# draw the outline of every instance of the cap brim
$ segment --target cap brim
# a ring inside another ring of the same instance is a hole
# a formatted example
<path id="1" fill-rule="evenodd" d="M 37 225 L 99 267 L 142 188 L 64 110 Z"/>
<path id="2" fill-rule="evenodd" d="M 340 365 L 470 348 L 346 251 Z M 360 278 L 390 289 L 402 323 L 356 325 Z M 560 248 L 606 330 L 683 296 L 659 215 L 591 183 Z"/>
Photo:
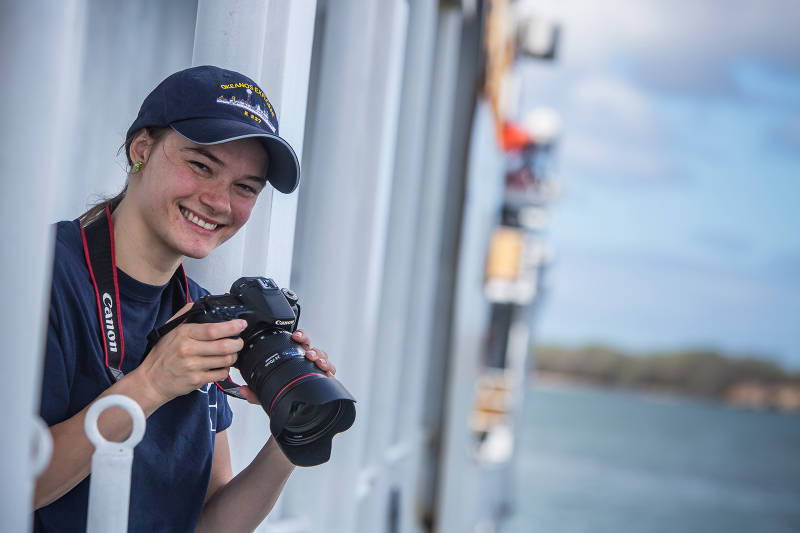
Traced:
<path id="1" fill-rule="evenodd" d="M 274 188 L 283 193 L 292 193 L 298 186 L 300 173 L 298 159 L 292 147 L 281 137 L 267 133 L 263 129 L 234 120 L 219 118 L 198 118 L 173 122 L 169 125 L 180 134 L 195 143 L 205 145 L 218 144 L 244 138 L 256 137 L 260 139 L 268 153 L 269 159 L 267 178 Z"/>

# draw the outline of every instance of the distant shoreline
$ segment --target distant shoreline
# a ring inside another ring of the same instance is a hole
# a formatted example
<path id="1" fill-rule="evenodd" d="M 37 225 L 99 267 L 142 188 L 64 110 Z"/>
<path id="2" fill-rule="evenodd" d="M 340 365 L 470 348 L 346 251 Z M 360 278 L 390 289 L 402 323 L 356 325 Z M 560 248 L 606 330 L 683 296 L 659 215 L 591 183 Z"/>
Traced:
<path id="1" fill-rule="evenodd" d="M 574 349 L 538 345 L 535 350 L 535 379 L 545 385 L 586 386 L 668 397 L 718 401 L 731 406 L 762 411 L 773 410 L 800 413 L 800 376 L 787 373 L 769 362 L 743 358 L 732 358 L 711 352 L 688 352 L 642 356 L 633 356 L 605 347 L 589 347 Z"/>
<path id="2" fill-rule="evenodd" d="M 656 387 L 628 387 L 611 385 L 587 379 L 564 373 L 541 371 L 535 371 L 533 374 L 533 381 L 534 385 L 542 385 L 548 388 L 582 388 L 623 392 L 646 396 L 655 396 L 663 398 L 688 399 L 690 400 L 695 399 L 703 401 L 716 400 L 703 396 L 697 396 L 685 394 L 671 389 Z"/>
<path id="3" fill-rule="evenodd" d="M 571 376 L 547 372 L 543 373 L 535 372 L 531 374 L 531 385 L 538 390 L 549 391 L 591 391 L 623 394 L 661 401 L 681 403 L 686 402 L 698 402 L 713 405 L 727 405 L 715 399 L 701 396 L 693 396 L 666 390 L 611 386 L 591 381 L 575 379 Z"/>

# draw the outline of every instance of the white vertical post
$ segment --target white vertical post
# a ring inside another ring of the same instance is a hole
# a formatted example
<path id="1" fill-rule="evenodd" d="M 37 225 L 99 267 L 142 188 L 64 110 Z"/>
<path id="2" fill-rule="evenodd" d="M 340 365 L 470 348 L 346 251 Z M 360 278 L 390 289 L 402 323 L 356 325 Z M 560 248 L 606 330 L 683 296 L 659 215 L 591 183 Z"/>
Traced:
<path id="1" fill-rule="evenodd" d="M 35 416 L 32 421 L 33 423 L 33 444 L 34 452 L 32 456 L 31 469 L 34 476 L 41 474 L 47 467 L 52 456 L 52 449 L 53 443 L 51 434 L 47 425 L 41 417 Z"/>
<path id="2" fill-rule="evenodd" d="M 267 2 L 263 0 L 231 0 L 223 2 L 212 0 L 198 0 L 197 19 L 192 64 L 196 66 L 209 64 L 243 73 L 260 84 L 267 16 Z M 190 276 L 213 293 L 222 293 L 227 291 L 234 280 L 241 276 L 246 251 L 245 238 L 248 231 L 261 232 L 266 242 L 267 228 L 247 225 L 222 246 L 202 261 L 187 260 L 186 265 Z M 272 188 L 267 187 L 251 213 L 251 222 L 268 220 Z M 269 87 L 261 86 L 267 96 L 271 99 Z"/>
<path id="3" fill-rule="evenodd" d="M 313 39 L 316 0 L 295 0 L 288 2 L 281 0 L 234 0 L 225 2 L 199 0 L 193 65 L 211 64 L 241 72 L 255 80 L 262 88 L 278 114 L 281 135 L 294 149 L 302 166 L 302 159 L 309 72 Z M 234 280 L 242 275 L 271 277 L 282 286 L 289 286 L 292 267 L 292 254 L 298 191 L 286 196 L 267 187 L 259 199 L 245 227 L 227 243 L 201 261 L 187 260 L 189 275 L 214 293 L 226 292 Z M 234 411 L 234 424 L 228 432 L 234 473 L 243 469 L 261 448 L 269 435 L 268 420 L 261 408 L 233 400 L 231 404 Z M 281 516 L 282 501 L 270 516 Z"/>
<path id="4" fill-rule="evenodd" d="M 440 361 L 447 356 L 443 353 L 434 353 L 431 347 L 438 331 L 436 325 L 449 318 L 435 316 L 436 296 L 439 292 L 440 261 L 443 244 L 442 226 L 446 221 L 445 212 L 451 146 L 452 128 L 457 88 L 459 47 L 461 38 L 462 14 L 457 7 L 439 8 L 437 23 L 434 64 L 427 117 L 428 125 L 424 158 L 424 186 L 418 195 L 418 214 L 415 221 L 416 237 L 413 268 L 414 290 L 420 294 L 430 295 L 423 305 L 416 305 L 413 300 L 409 300 L 407 330 L 415 333 L 408 336 L 404 344 L 405 352 L 410 355 L 407 381 L 442 383 L 443 379 L 440 373 L 446 371 Z M 409 405 L 401 423 L 417 423 L 421 418 L 427 431 L 436 431 L 433 421 L 438 413 L 441 391 L 436 390 L 436 398 L 421 394 L 409 398 Z M 419 473 L 419 504 L 431 512 L 430 506 L 436 501 L 435 484 L 436 464 L 415 464 Z M 421 461 L 436 461 L 438 457 L 426 456 Z"/>
<path id="5" fill-rule="evenodd" d="M 314 31 L 316 0 L 270 0 L 261 76 L 262 87 L 267 90 L 271 101 L 280 114 L 280 134 L 294 149 L 302 166 L 309 77 Z M 282 286 L 290 286 L 298 194 L 297 190 L 291 194 L 276 193 L 272 195 L 267 226 L 269 233 L 265 257 L 252 257 L 260 262 L 248 271 L 260 268 Z M 248 245 L 258 240 L 265 240 L 261 232 L 251 232 L 248 236 Z M 246 267 L 251 266 L 246 257 Z"/>
<path id="6" fill-rule="evenodd" d="M 375 530 L 376 524 L 385 523 L 392 488 L 395 484 L 391 465 L 385 462 L 392 432 L 395 392 L 399 384 L 398 376 L 405 362 L 402 352 L 391 354 L 391 340 L 403 337 L 404 333 L 397 328 L 397 321 L 401 319 L 404 310 L 385 308 L 387 286 L 408 293 L 408 286 L 401 283 L 402 276 L 391 261 L 397 259 L 399 268 L 408 263 L 396 255 L 404 250 L 394 250 L 395 241 L 391 239 L 397 229 L 390 225 L 389 210 L 398 198 L 393 193 L 403 189 L 414 189 L 413 182 L 420 178 L 396 174 L 396 148 L 400 124 L 417 125 L 417 135 L 424 118 L 410 115 L 407 109 L 399 121 L 408 24 L 408 6 L 405 0 L 381 3 L 376 22 L 377 27 L 376 38 L 380 40 L 385 51 L 374 60 L 375 70 L 372 76 L 381 83 L 375 85 L 373 91 L 379 95 L 370 114 L 383 120 L 376 121 L 374 134 L 377 138 L 378 155 L 376 177 L 390 188 L 386 197 L 387 207 L 386 229 L 381 237 L 386 242 L 385 249 L 374 268 L 381 274 L 376 313 L 378 317 L 374 325 L 377 350 L 381 353 L 380 361 L 372 367 L 368 401 L 371 405 L 364 423 L 366 439 L 364 456 L 359 463 L 362 473 L 357 496 L 358 532 L 368 533 Z M 391 278 L 386 275 L 390 273 L 400 274 L 399 278 Z M 407 219 L 400 224 L 405 228 L 409 227 Z M 413 209 L 400 215 L 406 218 Z"/>
<path id="7" fill-rule="evenodd" d="M 474 400 L 474 390 L 486 328 L 489 321 L 489 304 L 483 293 L 484 263 L 492 226 L 502 201 L 504 160 L 495 146 L 493 121 L 489 107 L 485 103 L 476 110 L 467 170 L 467 193 L 461 222 L 462 231 L 453 298 L 453 315 L 449 346 L 451 351 L 447 373 L 445 401 L 438 490 L 438 507 L 436 531 L 443 533 L 460 533 L 473 527 L 477 509 L 485 508 L 487 504 L 478 500 L 478 484 L 485 479 L 477 467 L 472 453 L 475 442 L 468 423 Z"/>
<path id="8" fill-rule="evenodd" d="M 315 0 L 297 0 L 289 2 L 258 0 L 232 0 L 225 2 L 199 0 L 193 60 L 194 65 L 210 64 L 241 72 L 259 83 L 278 114 L 281 136 L 291 144 L 301 161 L 311 49 L 313 39 Z M 275 193 L 269 186 L 262 194 L 246 226 L 235 236 L 208 257 L 200 261 L 187 260 L 187 267 L 192 277 L 213 292 L 225 292 L 239 275 L 266 275 L 274 278 L 279 284 L 289 285 L 297 194 L 286 195 Z"/>
<path id="9" fill-rule="evenodd" d="M 165 76 L 190 64 L 196 19 L 196 0 L 136 0 L 88 0 L 82 24 L 69 24 L 71 33 L 82 41 L 80 49 L 81 65 L 69 69 L 70 76 L 76 87 L 72 89 L 77 95 L 73 105 L 59 107 L 57 115 L 69 125 L 70 135 L 63 138 L 67 158 L 52 158 L 58 165 L 54 194 L 55 198 L 52 221 L 73 219 L 101 197 L 117 195 L 126 180 L 124 150 L 117 152 L 124 142 L 126 131 L 136 117 L 143 99 Z"/>
<path id="10" fill-rule="evenodd" d="M 412 0 L 409 4 L 409 14 L 401 104 L 403 119 L 398 122 L 397 145 L 387 241 L 392 244 L 387 247 L 378 326 L 378 338 L 382 339 L 381 376 L 375 371 L 372 398 L 375 412 L 382 416 L 373 416 L 374 425 L 370 428 L 367 447 L 370 464 L 384 462 L 393 489 L 399 490 L 399 531 L 406 533 L 421 531 L 417 491 L 420 458 L 424 445 L 420 411 L 424 397 L 428 360 L 425 353 L 407 350 L 411 328 L 411 316 L 419 311 L 420 306 L 429 305 L 433 295 L 422 295 L 415 289 L 414 266 L 417 251 L 417 227 L 413 222 L 420 214 L 420 193 L 427 186 L 424 159 L 429 118 L 430 96 L 435 51 L 438 4 L 427 0 Z"/>
<path id="11" fill-rule="evenodd" d="M 359 401 L 355 426 L 334 439 L 331 461 L 327 465 L 295 473 L 296 481 L 328 497 L 320 504 L 308 506 L 306 493 L 290 493 L 292 508 L 305 509 L 312 523 L 312 532 L 349 533 L 357 531 L 364 501 L 358 498 L 370 489 L 363 486 L 370 477 L 364 466 L 367 430 L 370 419 L 373 365 L 381 360 L 376 334 L 386 248 L 386 237 L 394 162 L 396 130 L 398 124 L 402 66 L 407 19 L 407 2 L 391 1 L 338 0 L 324 4 L 324 27 L 319 28 L 319 65 L 307 144 L 309 150 L 298 210 L 298 232 L 295 247 L 294 287 L 305 301 L 303 324 L 318 344 L 326 349 L 336 363 L 338 376 Z"/>
<path id="12" fill-rule="evenodd" d="M 126 533 L 128 529 L 132 465 L 134 448 L 143 438 L 146 425 L 144 414 L 137 402 L 125 395 L 113 394 L 100 399 L 90 406 L 84 421 L 85 432 L 95 448 L 92 458 L 87 520 L 87 533 Z M 125 409 L 132 418 L 132 432 L 124 442 L 107 441 L 99 431 L 97 424 L 100 414 L 109 407 L 119 407 Z"/>
<path id="13" fill-rule="evenodd" d="M 39 405 L 43 341 L 46 326 L 52 251 L 52 238 L 49 224 L 53 184 L 58 177 L 65 159 L 61 146 L 69 136 L 68 125 L 59 111 L 73 106 L 69 81 L 74 75 L 80 36 L 72 32 L 82 14 L 82 0 L 67 0 L 57 3 L 38 1 L 0 3 L 0 64 L 6 80 L 0 110 L 4 123 L 0 141 L 0 169 L 1 173 L 0 208 L 9 222 L 3 225 L 3 248 L 0 270 L 4 297 L 14 305 L 5 306 L 0 318 L 0 335 L 4 356 L 0 358 L 0 374 L 13 377 L 15 394 L 4 413 L 5 427 L 14 428 L 0 442 L 0 467 L 4 480 L 0 495 L 0 511 L 4 531 L 30 531 L 34 478 L 35 474 L 31 460 L 32 442 L 29 429 Z"/>

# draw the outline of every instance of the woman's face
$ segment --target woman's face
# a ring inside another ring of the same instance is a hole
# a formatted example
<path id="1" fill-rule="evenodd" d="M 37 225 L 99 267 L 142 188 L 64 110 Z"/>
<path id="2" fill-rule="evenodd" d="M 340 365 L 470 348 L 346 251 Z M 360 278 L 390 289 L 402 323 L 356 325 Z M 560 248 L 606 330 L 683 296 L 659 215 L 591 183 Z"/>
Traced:
<path id="1" fill-rule="evenodd" d="M 250 138 L 214 145 L 200 145 L 192 142 L 170 129 L 161 139 L 150 148 L 145 165 L 130 181 L 126 199 L 132 200 L 139 212 L 152 243 L 163 246 L 166 253 L 197 258 L 204 257 L 234 234 L 248 219 L 259 194 L 266 184 L 265 177 L 268 163 L 266 151 L 258 140 Z"/>

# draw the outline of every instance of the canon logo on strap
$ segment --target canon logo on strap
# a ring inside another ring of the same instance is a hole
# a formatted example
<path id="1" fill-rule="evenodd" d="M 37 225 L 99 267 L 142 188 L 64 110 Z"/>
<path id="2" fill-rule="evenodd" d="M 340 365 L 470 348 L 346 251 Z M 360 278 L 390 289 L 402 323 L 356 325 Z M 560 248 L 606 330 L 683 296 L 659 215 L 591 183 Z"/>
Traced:
<path id="1" fill-rule="evenodd" d="M 102 296 L 104 321 L 106 330 L 105 334 L 108 341 L 108 349 L 113 352 L 117 352 L 116 333 L 113 318 L 113 300 L 109 293 L 105 292 Z"/>

